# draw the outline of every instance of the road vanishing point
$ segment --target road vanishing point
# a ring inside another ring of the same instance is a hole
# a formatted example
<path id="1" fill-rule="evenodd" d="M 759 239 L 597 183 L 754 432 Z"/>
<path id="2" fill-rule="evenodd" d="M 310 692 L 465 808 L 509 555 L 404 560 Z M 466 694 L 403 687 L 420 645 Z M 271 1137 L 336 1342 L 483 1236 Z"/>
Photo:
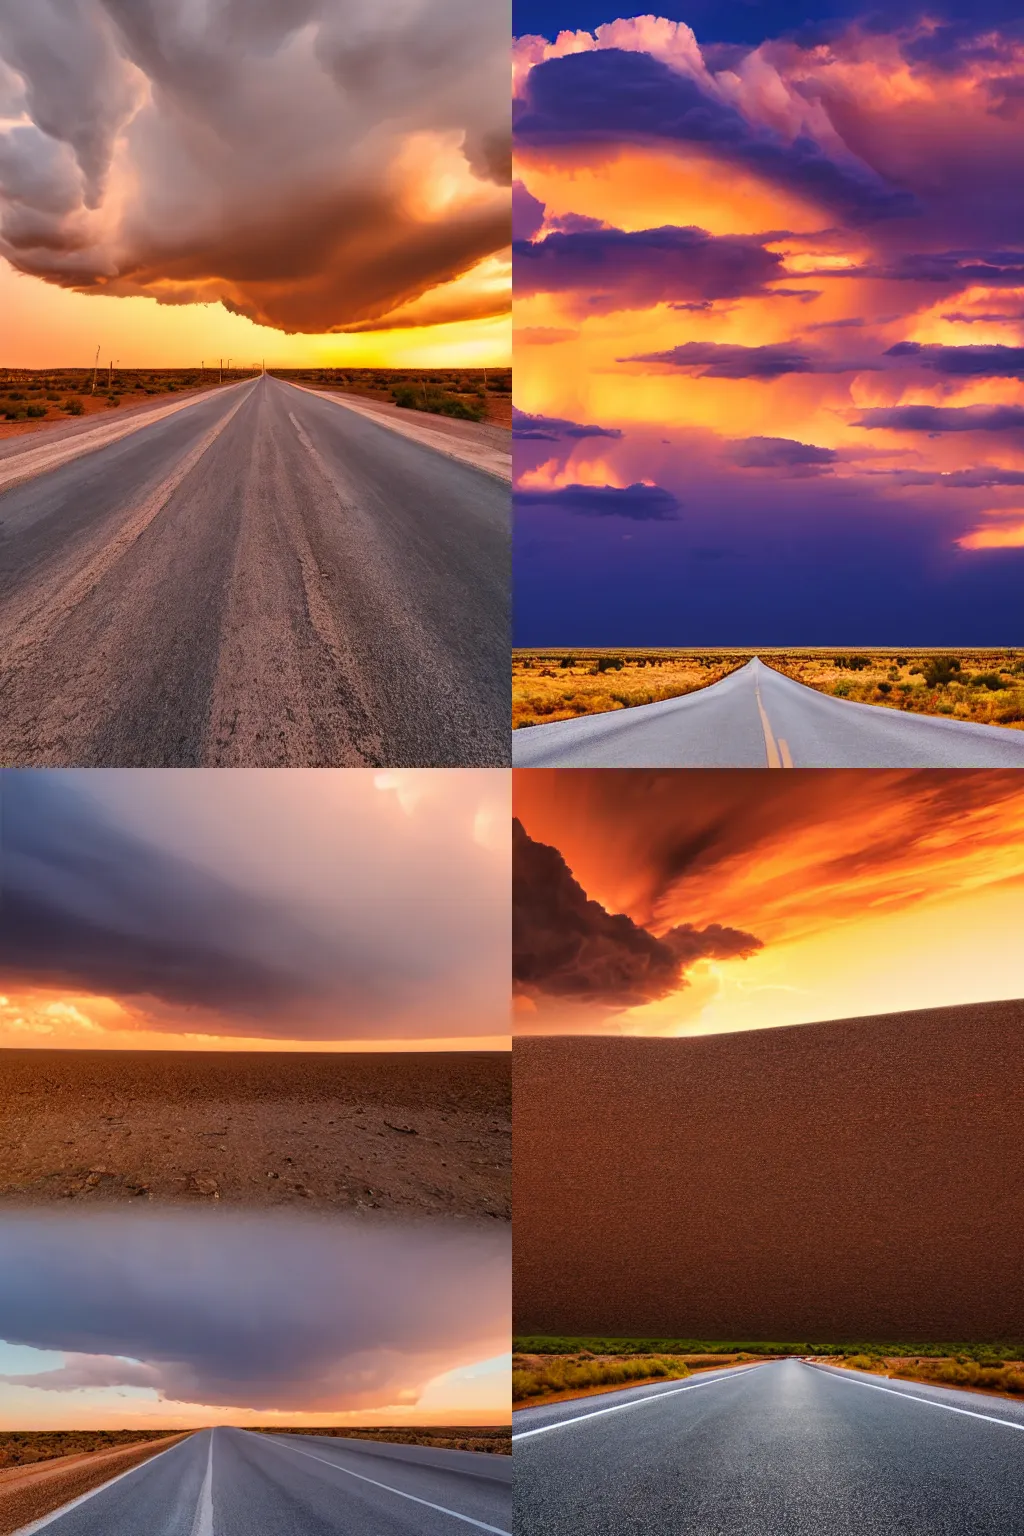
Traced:
<path id="1" fill-rule="evenodd" d="M 787 677 L 755 658 L 715 684 L 676 699 L 514 730 L 512 764 L 518 767 L 681 767 L 856 768 L 911 767 L 951 768 L 1024 766 L 1024 731 L 916 714 L 831 697 Z"/>
<path id="2" fill-rule="evenodd" d="M 0 446 L 0 762 L 9 766 L 500 766 L 509 761 L 509 487 L 482 450 L 477 463 L 449 456 L 441 427 L 388 425 L 364 406 L 264 376 L 175 401 L 12 439 Z"/>
<path id="3" fill-rule="evenodd" d="M 510 1536 L 512 1466 L 508 1456 L 320 1436 L 276 1435 L 226 1428 L 199 1432 L 17 1532 L 19 1536 L 166 1536 L 459 1536 L 483 1531 Z"/>
<path id="4" fill-rule="evenodd" d="M 1024 1404 L 1010 1400 L 788 1360 L 707 1372 L 690 1379 L 521 1410 L 513 1416 L 516 1536 L 745 1536 L 1020 1536 L 1024 1529 Z"/>

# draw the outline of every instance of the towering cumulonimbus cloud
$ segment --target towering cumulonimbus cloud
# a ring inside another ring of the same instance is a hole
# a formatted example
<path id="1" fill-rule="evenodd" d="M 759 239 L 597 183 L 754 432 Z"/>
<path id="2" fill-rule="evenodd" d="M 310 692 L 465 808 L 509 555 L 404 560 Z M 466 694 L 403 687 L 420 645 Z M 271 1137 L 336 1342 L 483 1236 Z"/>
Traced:
<path id="1" fill-rule="evenodd" d="M 461 0 L 257 0 L 0 0 L 0 254 L 19 270 L 83 292 L 149 295 L 167 303 L 212 302 L 282 331 L 314 333 L 474 318 L 504 312 L 508 299 L 491 284 L 458 281 L 509 246 L 511 225 L 507 23 L 498 8 Z"/>
<path id="2" fill-rule="evenodd" d="M 674 926 L 659 937 L 624 914 L 611 914 L 598 902 L 588 898 L 557 849 L 532 839 L 518 820 L 514 824 L 513 925 L 513 984 L 517 993 L 533 999 L 551 998 L 623 1009 L 668 996 L 685 985 L 685 970 L 702 958 L 728 959 L 750 956 L 763 946 L 754 935 L 712 922 L 702 929 L 687 923 Z"/>

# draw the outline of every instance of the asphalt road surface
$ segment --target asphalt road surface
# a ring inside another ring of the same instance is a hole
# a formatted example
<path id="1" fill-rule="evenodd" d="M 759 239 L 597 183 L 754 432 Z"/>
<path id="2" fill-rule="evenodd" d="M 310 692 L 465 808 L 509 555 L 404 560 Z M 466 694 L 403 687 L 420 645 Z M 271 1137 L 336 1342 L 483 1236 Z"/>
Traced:
<path id="1" fill-rule="evenodd" d="M 18 1533 L 48 1532 L 48 1536 L 456 1536 L 476 1530 L 510 1536 L 512 1468 L 511 1457 L 307 1436 L 271 1436 L 228 1428 L 201 1432 Z"/>
<path id="2" fill-rule="evenodd" d="M 513 764 L 522 767 L 940 767 L 947 768 L 1024 766 L 1024 732 L 920 715 L 830 697 L 780 674 L 756 658 L 716 684 L 682 698 L 518 730 L 513 733 Z"/>
<path id="3" fill-rule="evenodd" d="M 309 766 L 500 765 L 509 762 L 508 487 L 492 474 L 453 459 L 333 401 L 266 376 L 155 410 L 143 428 L 111 439 L 116 420 L 15 440 L 0 453 L 0 763 L 15 766 Z M 63 447 L 86 442 L 88 431 L 100 431 L 102 447 L 67 460 Z M 19 469 L 39 449 L 43 472 L 18 480 Z"/>
<path id="4" fill-rule="evenodd" d="M 788 1361 L 702 1374 L 692 1379 L 525 1410 L 514 1416 L 515 1512 L 517 1536 L 763 1536 L 1019 1536 L 1024 1530 L 1024 1403 Z"/>

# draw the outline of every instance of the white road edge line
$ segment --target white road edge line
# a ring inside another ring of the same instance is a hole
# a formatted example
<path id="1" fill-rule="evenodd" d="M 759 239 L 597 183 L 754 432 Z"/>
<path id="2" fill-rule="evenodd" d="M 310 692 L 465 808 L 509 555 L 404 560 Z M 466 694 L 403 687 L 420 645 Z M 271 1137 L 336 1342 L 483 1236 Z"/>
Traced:
<path id="1" fill-rule="evenodd" d="M 833 1379 L 845 1380 L 852 1384 L 879 1391 L 915 1402 L 1011 1428 L 1024 1432 L 1024 1423 L 1006 1420 L 935 1400 L 920 1397 L 915 1394 L 863 1381 L 851 1375 L 841 1376 L 835 1371 L 826 1370 L 822 1372 Z M 801 1363 L 808 1365 L 813 1369 L 820 1369 L 806 1361 Z"/>
<path id="2" fill-rule="evenodd" d="M 79 1496 L 40 1519 L 13 1532 L 11 1536 L 29 1536 L 48 1527 L 85 1502 L 113 1486 L 120 1481 L 145 1467 L 150 1466 L 161 1457 L 179 1448 L 186 1441 L 179 1441 L 176 1445 L 171 1446 L 122 1473 L 115 1476 L 91 1490 Z"/>
<path id="3" fill-rule="evenodd" d="M 512 1536 L 501 1528 L 495 1527 L 445 1507 L 417 1497 L 396 1488 L 352 1471 L 326 1458 L 318 1456 L 299 1447 L 275 1440 L 279 1447 L 290 1449 L 331 1467 L 336 1470 L 429 1508 L 445 1514 L 485 1531 L 495 1533 L 495 1536 Z"/>
<path id="4" fill-rule="evenodd" d="M 719 1384 L 727 1380 L 735 1379 L 735 1373 L 728 1376 L 722 1376 L 693 1383 L 687 1386 L 673 1389 L 602 1409 L 597 1410 L 557 1423 L 519 1432 L 512 1435 L 512 1442 L 572 1425 L 591 1418 L 639 1406 L 681 1393 L 710 1385 Z"/>
<path id="5" fill-rule="evenodd" d="M 192 1530 L 192 1536 L 213 1536 L 212 1469 L 212 1458 L 214 1438 L 214 1432 L 212 1428 L 209 1432 L 209 1449 L 207 1466 L 196 1509 Z"/>

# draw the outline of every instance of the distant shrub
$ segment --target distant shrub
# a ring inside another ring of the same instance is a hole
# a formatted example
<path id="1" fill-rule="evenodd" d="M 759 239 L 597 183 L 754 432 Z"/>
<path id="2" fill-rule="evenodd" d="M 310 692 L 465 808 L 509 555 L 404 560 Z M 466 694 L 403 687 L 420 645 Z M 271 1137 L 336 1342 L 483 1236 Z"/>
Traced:
<path id="1" fill-rule="evenodd" d="M 598 673 L 604 673 L 610 670 L 622 670 L 624 663 L 622 659 L 618 657 L 600 657 L 597 661 L 597 669 Z"/>
<path id="2" fill-rule="evenodd" d="M 993 691 L 1006 690 L 1007 684 L 999 674 L 994 672 L 973 675 L 970 679 L 972 686 L 981 687 Z"/>
<path id="3" fill-rule="evenodd" d="M 949 655 L 943 656 L 932 656 L 924 665 L 922 671 L 926 684 L 930 687 L 939 687 L 948 686 L 951 682 L 960 680 L 961 664 L 959 659 Z"/>
<path id="4" fill-rule="evenodd" d="M 47 410 L 46 406 L 39 404 L 31 404 L 26 409 L 26 416 L 30 418 L 44 418 L 47 414 Z"/>
<path id="5" fill-rule="evenodd" d="M 886 681 L 878 683 L 877 687 L 877 691 L 884 696 L 892 692 L 892 683 Z"/>
<path id="6" fill-rule="evenodd" d="M 576 658 L 570 655 L 562 658 L 560 664 L 561 668 L 568 668 L 575 665 Z"/>
<path id="7" fill-rule="evenodd" d="M 74 416 L 81 416 L 84 412 L 84 405 L 80 399 L 72 397 L 64 402 L 63 409 L 67 414 Z"/>
<path id="8" fill-rule="evenodd" d="M 59 402 L 60 398 L 59 394 L 51 391 L 46 394 L 46 399 L 51 402 L 55 403 Z"/>

